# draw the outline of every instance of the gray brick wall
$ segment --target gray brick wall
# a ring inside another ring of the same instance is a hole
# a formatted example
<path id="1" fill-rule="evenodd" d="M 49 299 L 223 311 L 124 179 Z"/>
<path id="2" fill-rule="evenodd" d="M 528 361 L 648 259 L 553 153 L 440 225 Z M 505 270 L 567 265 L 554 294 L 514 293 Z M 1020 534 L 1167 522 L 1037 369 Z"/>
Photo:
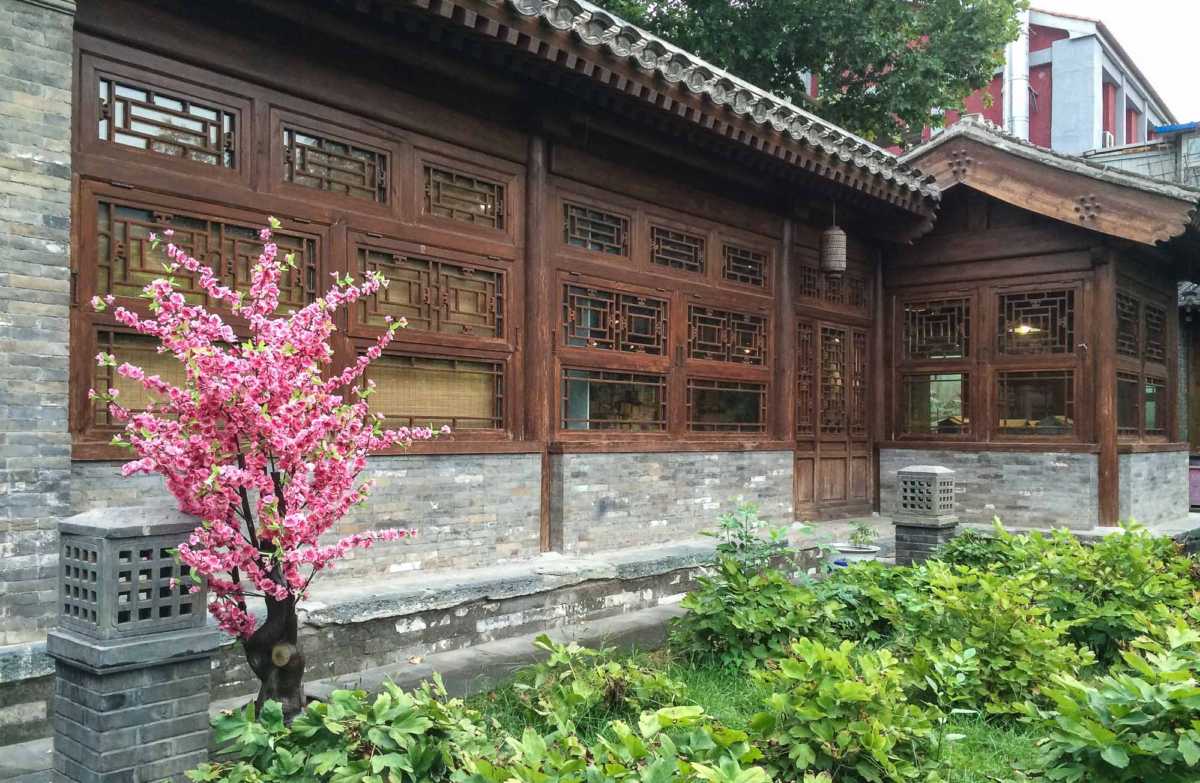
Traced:
<path id="1" fill-rule="evenodd" d="M 1187 517 L 1189 510 L 1188 471 L 1188 452 L 1166 452 L 1162 453 L 1119 454 L 1119 469 L 1120 485 L 1118 514 L 1121 521 L 1133 519 L 1142 524 L 1149 525 L 1176 522 Z"/>
<path id="2" fill-rule="evenodd" d="M 896 471 L 912 465 L 941 465 L 955 470 L 957 513 L 963 522 L 990 522 L 993 516 L 999 516 L 1006 525 L 1021 527 L 1066 526 L 1076 528 L 1094 527 L 1098 521 L 1097 459 L 1094 454 L 1065 453 L 985 452 L 927 449 L 880 449 L 880 476 L 881 510 L 883 514 L 895 514 L 897 490 Z"/>
<path id="3" fill-rule="evenodd" d="M 0 179 L 0 645 L 41 639 L 53 616 L 57 559 L 57 518 L 68 510 L 67 483 L 70 471 L 70 448 L 67 428 L 68 372 L 70 150 L 72 15 L 22 0 L 0 0 Z"/>
<path id="4" fill-rule="evenodd" d="M 679 541 L 715 526 L 719 514 L 732 509 L 742 500 L 758 503 L 761 517 L 776 524 L 790 524 L 793 519 L 793 457 L 790 451 L 764 452 L 719 452 L 567 454 L 551 456 L 551 516 L 562 528 L 563 552 L 580 554 L 616 548 Z"/>
<path id="5" fill-rule="evenodd" d="M 416 527 L 417 538 L 353 553 L 327 574 L 328 578 L 379 575 L 424 569 L 461 568 L 495 565 L 534 556 L 539 552 L 540 518 L 540 454 L 498 455 L 415 455 L 372 457 L 364 476 L 376 479 L 376 487 L 367 505 L 352 512 L 334 531 L 336 536 L 389 527 Z M 120 477 L 117 462 L 76 462 L 72 467 L 71 504 L 74 514 L 98 507 L 156 505 L 173 502 L 157 476 Z"/>

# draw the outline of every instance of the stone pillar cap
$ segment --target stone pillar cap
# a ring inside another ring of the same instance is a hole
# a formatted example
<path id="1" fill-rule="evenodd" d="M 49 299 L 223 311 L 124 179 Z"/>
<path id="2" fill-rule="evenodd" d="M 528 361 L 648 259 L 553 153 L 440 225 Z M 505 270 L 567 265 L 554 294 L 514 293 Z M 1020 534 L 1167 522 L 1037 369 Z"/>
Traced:
<path id="1" fill-rule="evenodd" d="M 944 466 L 930 465 L 914 465 L 902 468 L 897 472 L 910 472 L 931 473 L 947 475 L 953 475 L 955 471 Z"/>
<path id="2" fill-rule="evenodd" d="M 201 524 L 200 518 L 185 513 L 174 506 L 161 505 L 146 507 L 113 507 L 93 509 L 61 520 L 58 528 L 61 534 L 86 536 L 109 539 L 135 538 L 189 533 Z"/>

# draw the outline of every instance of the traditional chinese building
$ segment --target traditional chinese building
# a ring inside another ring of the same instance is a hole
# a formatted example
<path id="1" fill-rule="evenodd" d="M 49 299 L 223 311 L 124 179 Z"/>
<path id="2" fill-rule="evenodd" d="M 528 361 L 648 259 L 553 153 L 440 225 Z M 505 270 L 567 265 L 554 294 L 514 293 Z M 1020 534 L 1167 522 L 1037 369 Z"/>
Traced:
<path id="1" fill-rule="evenodd" d="M 59 520 L 86 511 L 152 515 L 170 501 L 156 478 L 120 479 L 114 424 L 86 395 L 91 386 L 113 386 L 135 404 L 141 391 L 94 362 L 99 350 L 178 378 L 152 345 L 86 305 L 95 294 L 141 309 L 140 288 L 162 269 L 148 235 L 172 227 L 176 243 L 244 287 L 267 214 L 282 221 L 276 240 L 298 260 L 283 289 L 288 305 L 303 306 L 335 275 L 381 272 L 391 286 L 347 315 L 335 339 L 339 361 L 350 362 L 380 334 L 388 315 L 410 324 L 371 371 L 377 408 L 394 424 L 450 424 L 454 437 L 372 460 L 378 491 L 338 532 L 410 524 L 421 531 L 415 543 L 376 548 L 346 563 L 329 581 L 346 603 L 391 590 L 419 596 L 397 608 L 381 600 L 313 623 L 310 657 L 329 673 L 354 670 L 401 647 L 453 643 L 435 635 L 430 594 L 501 566 L 533 573 L 472 592 L 480 602 L 504 594 L 507 609 L 447 609 L 443 627 L 483 637 L 633 605 L 658 588 L 628 587 L 679 567 L 654 558 L 707 528 L 740 499 L 754 501 L 772 522 L 843 517 L 894 508 L 894 470 L 928 460 L 958 470 L 964 518 L 1078 527 L 1187 514 L 1176 400 L 1177 341 L 1171 294 L 1193 252 L 1196 194 L 1038 151 L 965 121 L 903 160 L 579 0 L 214 0 L 210 2 L 115 0 L 7 0 L 0 8 L 3 48 L 0 138 L 0 393 L 4 410 L 0 458 L 0 698 L 24 705 L 0 732 L 10 742 L 45 727 L 40 641 L 56 613 Z M 569 574 L 588 574 L 590 597 L 543 598 Z M 212 675 L 228 695 L 240 688 L 234 657 Z M 605 567 L 547 571 L 545 552 Z"/>

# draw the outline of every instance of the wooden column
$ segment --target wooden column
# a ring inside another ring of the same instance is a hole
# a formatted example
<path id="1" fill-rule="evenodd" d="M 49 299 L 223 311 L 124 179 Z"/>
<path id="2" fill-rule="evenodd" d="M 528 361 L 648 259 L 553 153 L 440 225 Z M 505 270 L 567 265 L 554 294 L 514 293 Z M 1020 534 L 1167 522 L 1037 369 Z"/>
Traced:
<path id="1" fill-rule="evenodd" d="M 1116 321 L 1115 310 L 1117 259 L 1114 251 L 1105 247 L 1097 255 L 1099 263 L 1096 269 L 1096 300 L 1093 307 L 1093 315 L 1096 319 L 1095 344 L 1092 349 L 1095 360 L 1095 381 L 1094 386 L 1095 414 L 1094 431 L 1099 446 L 1098 469 L 1098 500 L 1101 525 L 1112 526 L 1118 524 L 1119 504 L 1119 472 L 1117 448 L 1118 432 L 1116 398 Z"/>
<path id="2" fill-rule="evenodd" d="M 789 441 L 795 436 L 796 350 L 796 335 L 795 310 L 793 294 L 792 249 L 794 232 L 793 219 L 789 216 L 783 222 L 781 249 L 774 277 L 775 297 L 774 339 L 775 349 L 772 398 L 775 400 L 772 431 L 774 439 Z"/>
<path id="3" fill-rule="evenodd" d="M 884 253 L 879 249 L 875 254 L 875 271 L 873 276 L 871 301 L 873 310 L 872 345 L 871 361 L 868 367 L 868 381 L 871 385 L 870 401 L 873 406 L 873 415 L 871 419 L 873 471 L 874 480 L 872 506 L 875 511 L 881 511 L 880 484 L 880 457 L 878 443 L 882 440 L 891 440 L 891 434 L 886 431 L 888 418 L 887 414 L 889 401 L 886 391 L 892 382 L 893 376 L 885 348 L 891 326 L 886 319 L 887 312 L 883 284 Z"/>
<path id="4" fill-rule="evenodd" d="M 524 293 L 525 317 L 520 348 L 523 355 L 523 438 L 541 446 L 540 541 L 542 551 L 551 551 L 555 539 L 550 511 L 551 475 L 548 448 L 552 412 L 551 343 L 550 293 L 551 275 L 545 249 L 547 189 L 547 145 L 543 135 L 535 131 L 529 138 L 526 176 Z"/>

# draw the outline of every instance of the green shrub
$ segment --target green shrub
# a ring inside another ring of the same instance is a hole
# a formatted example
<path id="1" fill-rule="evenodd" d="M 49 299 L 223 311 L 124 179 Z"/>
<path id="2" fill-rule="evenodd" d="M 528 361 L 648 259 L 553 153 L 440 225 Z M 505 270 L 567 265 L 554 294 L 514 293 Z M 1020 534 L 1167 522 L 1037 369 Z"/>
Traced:
<path id="1" fill-rule="evenodd" d="M 751 727 L 765 755 L 768 769 L 779 780 L 796 780 L 808 773 L 828 772 L 837 783 L 915 780 L 923 776 L 922 768 L 933 746 L 933 727 L 928 711 L 907 701 L 903 686 L 904 676 L 901 666 L 888 650 L 859 650 L 849 641 L 832 648 L 807 638 L 793 643 L 790 656 L 776 660 L 770 668 L 754 674 L 774 691 L 767 699 L 766 710 L 752 718 Z"/>
<path id="2" fill-rule="evenodd" d="M 218 746 L 237 755 L 237 761 L 205 764 L 187 774 L 192 781 L 230 783 L 272 783 L 292 781 L 407 783 L 447 780 L 462 757 L 486 746 L 477 713 L 466 709 L 460 700 L 449 700 L 439 679 L 412 692 L 405 692 L 390 682 L 374 699 L 362 691 L 335 691 L 328 702 L 311 703 L 288 727 L 278 702 L 267 702 L 258 716 L 252 704 L 237 712 L 225 712 L 214 721 L 214 739 Z"/>
<path id="3" fill-rule="evenodd" d="M 912 570 L 888 566 L 878 561 L 865 561 L 831 571 L 826 578 L 813 584 L 812 588 L 819 605 L 826 607 L 826 617 L 829 622 L 828 630 L 836 638 L 875 645 L 890 640 L 895 633 L 896 620 L 901 614 L 895 595 L 908 588 Z"/>
<path id="4" fill-rule="evenodd" d="M 592 725 L 616 717 L 634 716 L 646 710 L 676 704 L 682 699 L 685 686 L 663 674 L 631 663 L 606 659 L 606 652 L 582 647 L 574 643 L 565 645 L 555 642 L 544 634 L 535 639 L 535 646 L 548 654 L 547 659 L 520 671 L 513 686 L 521 701 L 530 712 L 556 726 L 568 723 Z"/>
<path id="5" fill-rule="evenodd" d="M 628 783 L 675 781 L 679 783 L 771 783 L 767 772 L 753 764 L 761 757 L 744 732 L 734 731 L 711 721 L 699 706 L 679 706 L 642 714 L 636 731 L 622 721 L 614 721 L 587 747 L 579 740 L 568 723 L 545 737 L 528 728 L 520 739 L 509 738 L 496 754 L 467 759 L 464 770 L 457 778 L 460 783 Z"/>
<path id="6" fill-rule="evenodd" d="M 773 569 L 760 570 L 731 557 L 720 559 L 712 573 L 698 578 L 698 587 L 684 598 L 681 605 L 688 613 L 672 622 L 671 637 L 672 650 L 687 657 L 718 660 L 724 664 L 742 666 L 782 654 L 793 640 L 816 633 L 832 619 L 819 602 L 811 589 L 795 585 L 782 573 Z"/>
<path id="7" fill-rule="evenodd" d="M 716 560 L 731 557 L 754 569 L 766 568 L 775 560 L 793 557 L 794 553 L 787 545 L 788 528 L 783 526 L 771 527 L 758 517 L 758 505 L 753 503 L 742 503 L 733 511 L 720 515 L 716 530 L 703 531 L 702 535 L 717 539 Z"/>
<path id="8" fill-rule="evenodd" d="M 910 673 L 919 690 L 928 685 L 927 698 L 949 704 L 970 703 L 993 714 L 1007 713 L 1039 691 L 1055 672 L 1078 673 L 1095 663 L 1091 650 L 1077 647 L 1069 638 L 1070 623 L 1052 618 L 1048 610 L 1035 599 L 1049 589 L 1047 583 L 1030 572 L 1010 576 L 955 567 L 933 561 L 920 571 L 928 594 L 918 597 L 909 596 L 906 603 L 905 634 L 901 649 L 911 650 Z"/>
<path id="9" fill-rule="evenodd" d="M 1173 625 L 1134 642 L 1133 649 L 1122 651 L 1120 663 L 1107 675 L 1086 683 L 1067 673 L 1055 675 L 1045 694 L 1053 700 L 1054 708 L 1042 711 L 1029 704 L 1025 709 L 1028 715 L 1048 721 L 1047 736 L 1042 742 L 1047 779 L 1072 783 L 1132 783 L 1136 781 L 1175 783 L 1200 780 L 1200 635 L 1180 617 Z"/>
<path id="10" fill-rule="evenodd" d="M 971 528 L 965 528 L 949 541 L 939 547 L 935 553 L 933 558 L 947 563 L 985 570 L 991 567 L 1002 567 L 1007 565 L 1010 555 L 1008 544 L 1012 540 L 1012 536 L 1006 533 L 997 521 L 998 535 L 990 535 Z"/>

